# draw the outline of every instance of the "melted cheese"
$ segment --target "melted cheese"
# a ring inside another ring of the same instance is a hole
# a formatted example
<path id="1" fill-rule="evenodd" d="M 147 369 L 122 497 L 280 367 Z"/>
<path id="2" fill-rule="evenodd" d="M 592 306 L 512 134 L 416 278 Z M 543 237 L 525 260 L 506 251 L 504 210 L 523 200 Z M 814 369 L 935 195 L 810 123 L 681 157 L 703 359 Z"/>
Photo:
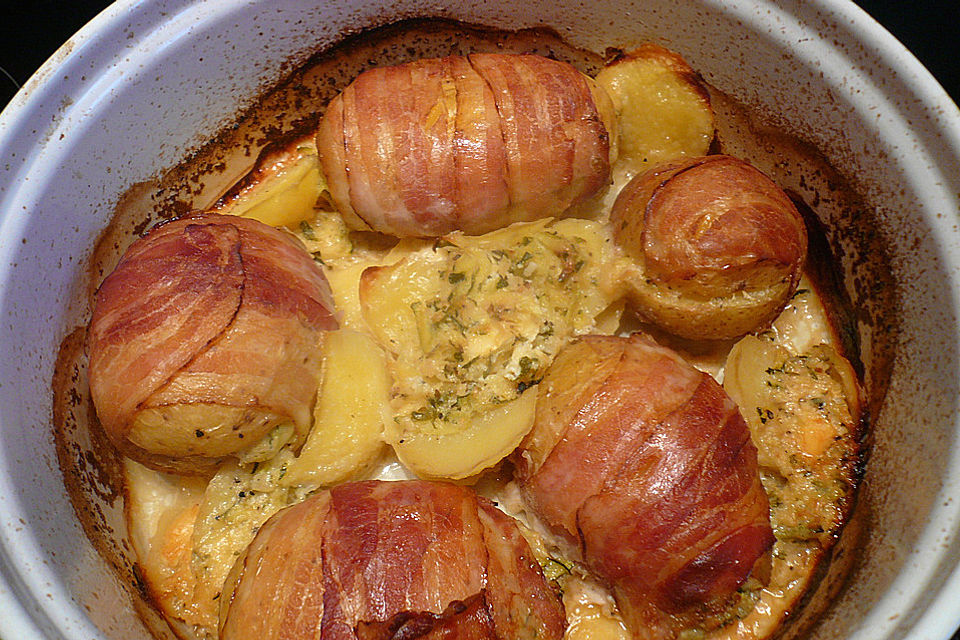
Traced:
<path id="1" fill-rule="evenodd" d="M 361 282 L 360 301 L 366 325 L 384 348 L 394 354 L 390 366 L 393 375 L 396 418 L 403 432 L 456 432 L 479 412 L 515 399 L 538 380 L 561 346 L 571 337 L 596 330 L 600 316 L 616 297 L 601 286 L 607 279 L 602 277 L 611 260 L 610 239 L 601 225 L 583 220 L 525 222 L 475 238 L 454 233 L 432 246 L 413 251 L 390 267 L 367 271 Z"/>

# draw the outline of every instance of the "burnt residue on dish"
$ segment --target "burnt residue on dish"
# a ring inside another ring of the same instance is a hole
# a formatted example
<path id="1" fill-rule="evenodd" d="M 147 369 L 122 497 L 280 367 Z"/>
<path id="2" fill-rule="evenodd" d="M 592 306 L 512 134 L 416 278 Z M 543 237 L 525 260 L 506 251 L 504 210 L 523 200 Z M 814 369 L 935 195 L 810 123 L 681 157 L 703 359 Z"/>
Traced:
<path id="1" fill-rule="evenodd" d="M 365 68 L 415 59 L 481 51 L 533 52 L 568 62 L 592 76 L 617 50 L 599 54 L 570 47 L 552 30 L 541 29 L 507 32 L 443 20 L 413 19 L 355 34 L 316 54 L 273 87 L 187 159 L 152 181 L 131 186 L 118 202 L 111 224 L 101 234 L 82 282 L 78 282 L 73 295 L 89 309 L 96 289 L 132 241 L 157 222 L 209 206 L 246 172 L 269 141 L 315 128 L 325 104 Z M 765 126 L 763 114 L 751 113 L 731 97 L 711 89 L 711 100 L 718 115 L 717 151 L 747 158 L 793 194 L 806 212 L 813 237 L 808 270 L 827 300 L 833 298 L 832 316 L 847 353 L 864 379 L 867 415 L 875 416 L 887 391 L 898 331 L 896 286 L 883 239 L 872 213 L 846 181 L 811 145 Z M 123 507 L 123 483 L 120 459 L 99 426 L 90 398 L 86 378 L 85 327 L 78 327 L 62 343 L 53 380 L 55 440 L 64 482 L 85 532 L 125 585 L 149 628 L 168 636 L 146 599 L 126 535 Z M 821 562 L 821 587 L 808 593 L 806 609 L 796 615 L 796 624 L 784 631 L 792 638 L 802 633 L 842 586 L 848 567 L 856 560 L 856 548 L 863 522 L 855 511 L 828 561 Z M 865 439 L 860 464 L 867 458 L 869 439 Z"/>
<path id="2" fill-rule="evenodd" d="M 141 597 L 143 592 L 135 570 L 135 558 L 127 541 L 123 497 L 125 491 L 120 457 L 100 426 L 90 395 L 87 374 L 86 327 L 77 327 L 63 340 L 58 354 L 52 386 L 53 398 L 53 417 L 56 451 L 65 486 L 79 520 L 86 535 L 134 597 Z"/>
<path id="3" fill-rule="evenodd" d="M 890 383 L 899 333 L 898 298 L 895 275 L 887 247 L 890 241 L 882 235 L 873 210 L 856 191 L 853 180 L 841 175 L 814 146 L 765 124 L 770 119 L 748 110 L 731 97 L 714 89 L 711 100 L 717 114 L 719 150 L 749 159 L 789 192 L 806 219 L 810 240 L 806 271 L 821 293 L 834 328 L 864 387 L 864 404 L 857 435 L 861 447 L 854 474 L 859 487 L 845 506 L 846 524 L 821 561 L 812 587 L 798 605 L 789 624 L 782 631 L 782 638 L 798 638 L 807 635 L 845 587 L 847 576 L 852 574 L 859 561 L 871 516 L 860 489 L 873 440 L 871 426 L 878 416 Z"/>

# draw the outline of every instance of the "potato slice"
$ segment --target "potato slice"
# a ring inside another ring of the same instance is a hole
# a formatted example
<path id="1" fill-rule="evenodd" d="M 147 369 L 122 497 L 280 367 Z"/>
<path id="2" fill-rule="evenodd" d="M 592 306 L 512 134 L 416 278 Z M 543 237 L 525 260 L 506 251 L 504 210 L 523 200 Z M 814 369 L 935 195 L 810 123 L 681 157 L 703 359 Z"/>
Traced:
<path id="1" fill-rule="evenodd" d="M 403 433 L 398 429 L 391 429 L 387 436 L 401 462 L 414 471 L 421 477 L 431 479 L 461 479 L 473 476 L 493 466 L 512 452 L 532 427 L 536 407 L 537 386 L 528 389 L 516 399 L 476 415 L 464 429 L 451 433 L 435 434 L 428 431 Z"/>
<path id="2" fill-rule="evenodd" d="M 273 458 L 263 463 L 244 465 L 231 461 L 222 465 L 206 487 L 192 527 L 189 561 L 191 573 L 196 579 L 195 591 L 197 600 L 213 611 L 215 630 L 218 600 L 225 580 L 236 559 L 248 545 L 262 525 L 276 512 L 306 498 L 313 487 L 287 488 L 280 483 L 292 458 L 290 450 L 285 448 Z"/>
<path id="3" fill-rule="evenodd" d="M 752 423 L 754 416 L 748 415 L 758 409 L 771 406 L 774 402 L 775 389 L 764 378 L 764 373 L 768 370 L 773 371 L 779 369 L 791 355 L 784 347 L 773 341 L 749 335 L 735 344 L 726 361 L 724 381 L 724 387 L 738 405 L 748 423 Z"/>
<path id="4" fill-rule="evenodd" d="M 629 640 L 631 636 L 619 616 L 611 615 L 609 606 L 605 607 L 600 603 L 588 598 L 576 599 L 576 590 L 571 598 L 565 590 L 564 595 L 564 605 L 568 614 L 569 625 L 563 640 Z"/>
<path id="5" fill-rule="evenodd" d="M 202 639 L 215 638 L 217 618 L 216 602 L 202 596 L 200 584 L 191 569 L 192 538 L 195 519 L 205 488 L 205 479 L 167 474 L 150 469 L 126 457 L 123 462 L 127 490 L 125 503 L 130 540 L 137 556 L 139 572 L 147 598 L 152 602 L 181 637 Z"/>
<path id="6" fill-rule="evenodd" d="M 361 311 L 359 296 L 360 281 L 362 274 L 370 265 L 365 263 L 361 263 L 338 268 L 334 268 L 325 270 L 332 292 L 336 306 L 341 314 L 341 326 L 356 331 L 365 331 L 365 325 Z"/>
<path id="7" fill-rule="evenodd" d="M 837 343 L 827 312 L 815 287 L 807 276 L 801 276 L 798 288 L 787 305 L 768 330 L 777 342 L 793 354 L 809 351 L 813 346 L 823 343 Z"/>
<path id="8" fill-rule="evenodd" d="M 394 354 L 414 355 L 421 351 L 421 339 L 418 330 L 417 309 L 424 301 L 438 297 L 443 283 L 433 275 L 441 272 L 444 260 L 441 255 L 427 250 L 414 253 L 394 265 L 367 268 L 362 272 L 358 285 L 357 292 L 360 309 L 365 323 L 379 343 Z M 349 274 L 345 274 L 344 279 L 349 278 Z"/>
<path id="9" fill-rule="evenodd" d="M 384 428 L 390 412 L 390 383 L 384 352 L 371 338 L 352 330 L 341 329 L 329 334 L 326 339 L 323 383 L 314 414 L 314 425 L 297 458 L 289 464 L 281 482 L 285 487 L 306 484 L 329 486 L 346 480 L 363 471 L 380 456 L 384 445 Z"/>
<path id="10" fill-rule="evenodd" d="M 628 640 L 630 636 L 621 621 L 615 618 L 605 615 L 599 605 L 586 604 L 579 608 L 576 615 L 565 636 L 565 640 Z"/>
<path id="11" fill-rule="evenodd" d="M 296 227 L 299 223 L 314 218 L 314 206 L 327 186 L 320 167 L 313 133 L 266 147 L 260 155 L 254 167 L 211 207 L 211 212 L 252 218 L 272 226 Z"/>
<path id="12" fill-rule="evenodd" d="M 619 114 L 620 131 L 619 144 L 619 158 L 614 168 L 615 174 L 626 174 L 626 179 L 661 162 L 685 156 L 706 155 L 714 135 L 714 118 L 708 91 L 698 76 L 680 56 L 658 45 L 644 44 L 640 48 L 617 59 L 598 73 L 595 81 L 609 93 Z"/>

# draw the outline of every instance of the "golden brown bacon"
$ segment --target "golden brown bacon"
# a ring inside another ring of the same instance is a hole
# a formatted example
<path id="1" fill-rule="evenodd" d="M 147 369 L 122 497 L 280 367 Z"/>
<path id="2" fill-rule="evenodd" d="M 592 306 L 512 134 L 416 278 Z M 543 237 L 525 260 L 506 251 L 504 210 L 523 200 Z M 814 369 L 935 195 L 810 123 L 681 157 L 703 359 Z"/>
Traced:
<path id="1" fill-rule="evenodd" d="M 807 236 L 803 219 L 788 196 L 764 174 L 747 163 L 731 156 L 715 155 L 687 159 L 655 168 L 633 179 L 619 195 L 610 215 L 616 241 L 637 263 L 639 271 L 629 282 L 634 302 L 643 315 L 669 331 L 692 339 L 735 338 L 773 321 L 797 288 L 806 254 Z"/>
<path id="2" fill-rule="evenodd" d="M 279 424 L 292 423 L 300 433 L 308 430 L 317 387 L 323 332 L 337 326 L 328 284 L 309 255 L 294 238 L 256 221 L 228 216 L 205 215 L 176 220 L 158 227 L 132 245 L 98 291 L 89 331 L 91 393 L 100 419 L 108 435 L 123 453 L 153 468 L 188 473 L 206 471 L 222 457 L 249 446 Z"/>
<path id="3" fill-rule="evenodd" d="M 611 134 L 615 136 L 615 116 L 610 98 L 589 79 L 567 64 L 532 55 L 478 54 L 417 61 L 373 69 L 360 75 L 328 105 L 316 139 L 333 202 L 351 226 L 401 236 L 435 236 L 459 229 L 471 234 L 485 233 L 513 222 L 555 216 L 600 190 L 610 179 Z"/>
<path id="4" fill-rule="evenodd" d="M 547 525 L 579 549 L 587 566 L 612 585 L 628 626 L 643 637 L 669 638 L 676 634 L 678 621 L 696 617 L 698 606 L 728 597 L 746 578 L 757 560 L 773 542 L 767 502 L 757 471 L 757 452 L 736 406 L 711 377 L 692 368 L 676 354 L 638 333 L 628 338 L 592 336 L 579 339 L 561 351 L 542 382 L 535 426 L 517 455 L 517 473 L 527 500 Z"/>
<path id="5" fill-rule="evenodd" d="M 281 512 L 265 524 L 227 579 L 221 605 L 221 640 L 318 638 L 322 640 L 398 640 L 417 638 L 516 640 L 562 638 L 564 626 L 563 608 L 545 581 L 528 546 L 512 521 L 486 500 L 459 486 L 418 481 L 400 482 L 367 482 L 341 485 Z"/>

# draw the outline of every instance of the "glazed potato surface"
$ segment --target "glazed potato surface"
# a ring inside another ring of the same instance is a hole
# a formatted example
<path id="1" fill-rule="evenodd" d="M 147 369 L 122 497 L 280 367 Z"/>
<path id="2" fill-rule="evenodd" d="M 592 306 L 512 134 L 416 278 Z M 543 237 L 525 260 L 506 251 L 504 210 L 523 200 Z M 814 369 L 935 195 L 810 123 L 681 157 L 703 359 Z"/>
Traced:
<path id="1" fill-rule="evenodd" d="M 652 617 L 626 612 L 614 579 L 578 554 L 570 536 L 558 533 L 521 491 L 519 467 L 540 468 L 563 434 L 557 425 L 583 421 L 573 401 L 593 389 L 602 408 L 606 392 L 595 388 L 616 368 L 609 362 L 573 357 L 548 374 L 558 354 L 573 342 L 648 332 L 712 393 L 704 411 L 720 406 L 742 416 L 757 463 L 749 469 L 768 504 L 772 549 L 755 543 L 748 568 L 737 570 L 693 617 L 680 610 L 661 613 L 649 637 L 666 639 L 736 638 L 759 640 L 770 637 L 799 602 L 848 515 L 855 479 L 860 392 L 855 372 L 842 353 L 815 286 L 800 277 L 800 257 L 786 293 L 730 334 L 676 338 L 675 326 L 637 308 L 634 294 L 639 260 L 619 243 L 613 204 L 629 180 L 667 162 L 680 163 L 707 155 L 715 132 L 708 90 L 680 56 L 652 44 L 618 57 L 592 79 L 581 73 L 587 96 L 603 91 L 603 127 L 610 132 L 602 187 L 581 198 L 581 184 L 550 182 L 549 205 L 536 215 L 500 216 L 493 228 L 448 225 L 425 238 L 393 209 L 380 233 L 359 222 L 347 175 L 330 176 L 329 138 L 312 131 L 270 144 L 250 172 L 213 205 L 210 211 L 266 223 L 304 247 L 328 285 L 336 323 L 316 346 L 308 429 L 288 418 L 272 421 L 255 447 L 224 453 L 202 477 L 186 477 L 126 462 L 128 524 L 148 595 L 177 636 L 186 640 L 242 637 L 243 623 L 257 618 L 251 577 L 243 583 L 245 604 L 235 610 L 224 633 L 224 603 L 241 579 L 236 560 L 282 563 L 281 534 L 295 535 L 298 552 L 312 548 L 296 518 L 309 518 L 305 502 L 369 479 L 453 481 L 492 501 L 518 529 L 533 573 L 541 575 L 565 611 L 567 640 L 621 640 L 644 637 L 636 622 Z M 427 606 L 433 637 L 456 637 L 480 616 L 469 597 L 452 609 Z M 401 638 L 400 631 L 367 611 L 350 638 Z M 700 313 L 694 304 L 672 314 L 691 326 L 724 323 Z M 441 78 L 434 119 L 465 117 L 451 106 Z M 261 569 L 291 594 L 296 576 L 282 577 L 281 566 Z M 589 515 L 598 532 L 615 512 L 596 505 Z M 546 406 L 556 414 L 547 426 L 534 427 Z M 341 98 L 339 128 L 356 96 Z M 265 625 L 283 638 L 283 624 Z M 655 379 L 643 391 L 657 396 Z M 377 170 L 395 176 L 394 166 Z"/>

